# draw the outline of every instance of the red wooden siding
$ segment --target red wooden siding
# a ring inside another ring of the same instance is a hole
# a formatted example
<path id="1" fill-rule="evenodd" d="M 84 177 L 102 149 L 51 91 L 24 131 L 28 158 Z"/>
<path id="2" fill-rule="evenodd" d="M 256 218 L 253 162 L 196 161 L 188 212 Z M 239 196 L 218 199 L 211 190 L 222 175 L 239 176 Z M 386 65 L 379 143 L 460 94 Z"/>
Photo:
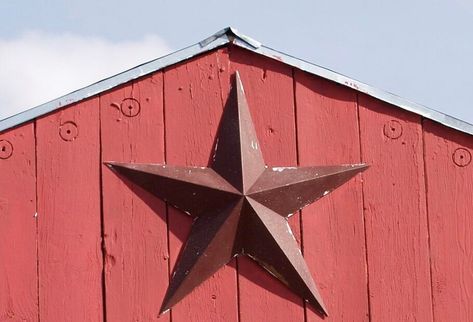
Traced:
<path id="1" fill-rule="evenodd" d="M 99 101 L 97 97 L 85 102 L 57 112 L 36 121 L 37 148 L 38 216 L 39 308 L 41 321 L 103 321 L 102 284 L 102 272 L 100 188 Z"/>
<path id="2" fill-rule="evenodd" d="M 108 321 L 157 321 L 159 305 L 157 300 L 163 297 L 168 284 L 168 254 L 166 208 L 163 202 L 135 186 L 129 186 L 102 164 L 102 181 L 105 271 L 105 290 L 107 317 Z M 102 161 L 139 162 L 147 162 L 164 163 L 163 85 L 163 76 L 161 72 L 152 76 L 102 95 L 100 99 L 101 143 Z M 170 321 L 167 314 L 159 319 L 163 321 Z"/>
<path id="3" fill-rule="evenodd" d="M 36 180 L 35 169 L 36 165 L 34 127 L 34 123 L 30 123 L 0 134 L 0 321 L 38 321 L 37 271 L 36 222 Z"/>
<path id="4" fill-rule="evenodd" d="M 230 88 L 228 67 L 229 63 L 227 50 L 218 50 L 210 54 L 183 63 L 164 72 L 166 137 L 166 160 L 168 164 L 198 166 L 207 166 L 213 150 L 214 140 L 227 96 Z M 238 311 L 236 271 L 233 263 L 218 272 L 171 310 L 172 321 L 238 321 Z M 192 221 L 190 217 L 173 208 L 168 208 L 171 270 L 174 266 L 182 245 L 188 235 Z"/>
<path id="5" fill-rule="evenodd" d="M 473 170 L 471 162 L 471 155 L 473 151 L 473 138 L 429 121 L 424 121 L 425 163 L 427 183 L 430 232 L 432 269 L 432 283 L 434 316 L 436 321 L 473 321 L 473 316 L 473 184 Z"/>
<path id="6" fill-rule="evenodd" d="M 360 175 L 358 177 L 302 211 L 303 225 L 304 256 L 315 278 L 330 315 L 330 321 L 368 321 L 368 296 L 365 259 L 365 240 L 363 220 L 363 210 Z M 343 87 L 296 70 L 294 75 L 297 113 L 298 146 L 300 165 L 305 166 L 317 164 L 328 165 L 361 162 L 357 108 L 357 97 L 355 92 Z M 322 319 L 309 309 L 307 321 L 319 321 Z"/>
<path id="7" fill-rule="evenodd" d="M 297 161 L 294 104 L 292 70 L 289 66 L 254 55 L 248 56 L 246 52 L 238 48 L 232 48 L 230 55 L 232 73 L 236 71 L 240 72 L 250 110 L 265 161 L 268 166 L 297 166 Z M 269 274 L 252 260 L 246 257 L 239 257 L 238 262 L 240 299 L 239 304 L 241 321 L 304 321 L 304 311 L 301 299 Z M 291 228 L 297 240 L 300 240 L 300 229 L 299 214 L 296 214 L 289 219 Z"/>
<path id="8" fill-rule="evenodd" d="M 422 127 L 420 117 L 393 107 L 363 95 L 359 95 L 362 160 L 372 166 L 363 175 L 364 183 L 363 187 L 364 195 L 369 286 L 371 319 L 375 321 L 430 321 L 432 318 L 428 239 L 423 160 Z"/>
<path id="9" fill-rule="evenodd" d="M 208 165 L 221 115 L 228 96 L 233 72 L 240 72 L 264 157 L 269 166 L 314 165 L 367 162 L 371 168 L 331 194 L 290 218 L 290 223 L 329 311 L 328 321 L 470 321 L 473 317 L 473 233 L 472 205 L 473 175 L 471 160 L 473 138 L 349 89 L 239 48 L 230 46 L 207 53 L 43 117 L 35 121 L 0 134 L 0 320 L 25 321 L 242 321 L 322 321 L 319 317 L 295 295 L 248 258 L 238 258 L 218 272 L 165 315 L 157 316 L 173 268 L 190 228 L 192 219 L 130 183 L 124 182 L 104 165 L 104 161 L 148 162 L 202 166 Z M 1 148 L 7 140 L 14 152 L 7 158 L 9 146 Z"/>

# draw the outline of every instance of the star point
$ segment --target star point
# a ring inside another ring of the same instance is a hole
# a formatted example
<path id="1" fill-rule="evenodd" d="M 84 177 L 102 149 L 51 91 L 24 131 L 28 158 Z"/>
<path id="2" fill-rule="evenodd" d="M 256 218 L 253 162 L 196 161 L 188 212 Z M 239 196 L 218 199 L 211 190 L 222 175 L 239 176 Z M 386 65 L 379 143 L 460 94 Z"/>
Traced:
<path id="1" fill-rule="evenodd" d="M 221 120 L 217 136 L 218 143 L 211 167 L 212 168 L 241 192 L 245 193 L 254 183 L 264 170 L 266 168 L 262 154 L 244 92 L 242 83 L 238 73 L 236 73 L 235 78 L 236 85 L 232 87 L 228 101 Z"/>

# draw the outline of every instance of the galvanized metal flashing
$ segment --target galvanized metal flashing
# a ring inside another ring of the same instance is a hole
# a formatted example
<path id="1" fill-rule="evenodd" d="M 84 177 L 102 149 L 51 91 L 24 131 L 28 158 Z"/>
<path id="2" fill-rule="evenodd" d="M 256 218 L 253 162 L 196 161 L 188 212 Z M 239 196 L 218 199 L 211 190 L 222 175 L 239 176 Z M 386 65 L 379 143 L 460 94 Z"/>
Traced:
<path id="1" fill-rule="evenodd" d="M 198 43 L 162 57 L 142 64 L 118 74 L 102 80 L 53 100 L 4 119 L 0 121 L 0 131 L 8 129 L 29 121 L 63 107 L 83 100 L 140 77 L 145 76 L 169 66 L 193 57 L 229 43 L 229 40 L 226 34 L 222 34 L 221 36 L 214 39 L 203 47 Z"/>
<path id="2" fill-rule="evenodd" d="M 229 27 L 219 31 L 211 36 L 196 44 L 162 57 L 143 64 L 63 96 L 0 121 L 0 132 L 29 121 L 63 107 L 80 101 L 93 96 L 117 86 L 193 57 L 230 43 L 272 59 L 275 59 L 296 68 L 343 85 L 398 107 L 462 132 L 473 135 L 473 125 L 469 123 L 390 93 L 376 88 L 333 71 L 270 48 L 251 38 L 242 34 L 234 28 Z"/>
<path id="3" fill-rule="evenodd" d="M 236 29 L 232 27 L 227 27 L 200 42 L 201 47 L 205 47 L 212 42 L 217 39 L 221 37 L 226 36 L 229 41 L 236 42 L 236 40 L 243 42 L 251 48 L 256 49 L 261 47 L 261 43 L 247 36 L 242 34 Z"/>

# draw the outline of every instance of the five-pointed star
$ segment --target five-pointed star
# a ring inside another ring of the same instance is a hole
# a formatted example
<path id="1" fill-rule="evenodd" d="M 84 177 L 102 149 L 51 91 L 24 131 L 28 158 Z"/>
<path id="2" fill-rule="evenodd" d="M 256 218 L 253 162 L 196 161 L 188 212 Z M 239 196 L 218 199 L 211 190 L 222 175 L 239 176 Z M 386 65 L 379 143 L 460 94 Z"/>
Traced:
<path id="1" fill-rule="evenodd" d="M 307 301 L 322 315 L 327 315 L 327 311 L 286 219 L 295 212 L 327 194 L 366 168 L 363 164 L 352 165 L 305 167 L 286 167 L 270 168 L 265 165 L 253 125 L 240 78 L 237 72 L 236 79 L 226 106 L 219 129 L 212 163 L 210 167 L 187 167 L 153 164 L 136 164 L 108 162 L 109 166 L 121 175 L 194 218 L 190 234 L 180 254 L 160 311 L 165 312 L 191 292 L 195 288 L 237 255 L 248 255 L 288 287 Z"/>

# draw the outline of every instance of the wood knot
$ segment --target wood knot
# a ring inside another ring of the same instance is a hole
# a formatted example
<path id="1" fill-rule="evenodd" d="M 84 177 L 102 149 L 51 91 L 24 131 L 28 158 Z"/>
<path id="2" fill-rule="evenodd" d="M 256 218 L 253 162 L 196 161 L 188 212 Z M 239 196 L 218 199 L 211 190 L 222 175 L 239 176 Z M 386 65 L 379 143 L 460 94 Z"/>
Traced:
<path id="1" fill-rule="evenodd" d="M 8 208 L 9 204 L 7 199 L 4 199 L 0 198 L 0 214 L 4 214 L 8 213 Z"/>
<path id="2" fill-rule="evenodd" d="M 114 255 L 110 254 L 107 250 L 108 249 L 104 249 L 104 265 L 107 272 L 110 272 L 111 268 L 116 265 L 116 259 Z"/>
<path id="3" fill-rule="evenodd" d="M 8 159 L 12 156 L 13 152 L 13 146 L 10 141 L 6 140 L 0 140 L 0 159 Z"/>
<path id="4" fill-rule="evenodd" d="M 267 132 L 269 135 L 273 135 L 275 133 L 275 129 L 270 126 L 267 127 Z"/>

